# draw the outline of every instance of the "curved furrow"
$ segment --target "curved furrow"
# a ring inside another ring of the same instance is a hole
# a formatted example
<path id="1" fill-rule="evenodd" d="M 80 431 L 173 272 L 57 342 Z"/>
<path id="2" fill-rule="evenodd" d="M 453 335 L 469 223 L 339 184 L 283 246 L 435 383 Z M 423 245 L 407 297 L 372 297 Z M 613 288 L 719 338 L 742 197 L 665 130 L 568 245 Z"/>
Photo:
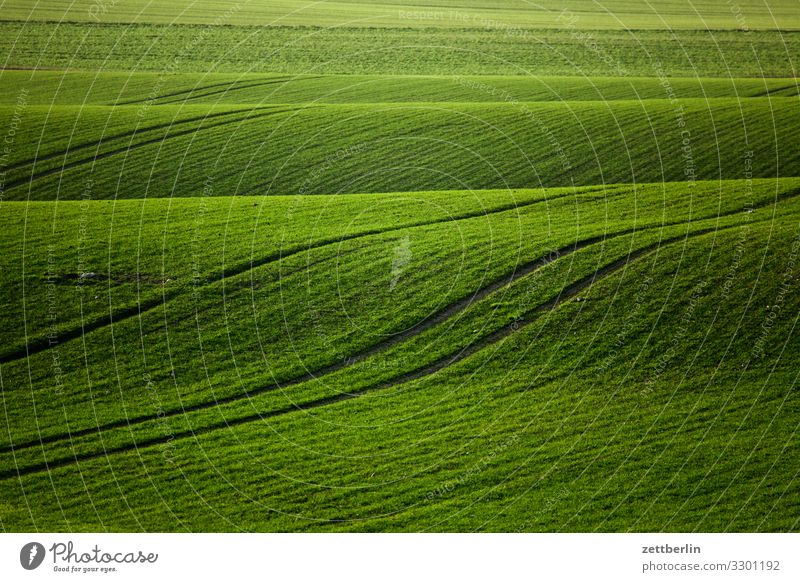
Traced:
<path id="1" fill-rule="evenodd" d="M 63 331 L 58 333 L 56 338 L 51 339 L 46 337 L 34 339 L 23 347 L 7 353 L 0 355 L 0 364 L 5 364 L 28 357 L 46 350 L 62 343 L 80 338 L 85 334 L 116 322 L 141 314 L 157 307 L 169 299 L 176 297 L 179 293 L 175 291 L 165 291 L 161 297 L 152 298 L 119 310 L 112 314 L 101 316 L 78 327 Z"/>
<path id="2" fill-rule="evenodd" d="M 19 169 L 32 164 L 47 161 L 68 155 L 75 152 L 87 149 L 99 147 L 101 145 L 137 135 L 159 130 L 183 125 L 189 123 L 231 115 L 250 112 L 253 109 L 238 109 L 229 111 L 220 112 L 173 121 L 169 123 L 164 123 L 152 126 L 148 126 L 121 133 L 108 136 L 103 136 L 100 140 L 72 145 L 68 149 L 39 156 L 35 158 L 13 163 L 7 166 L 7 170 Z"/>
<path id="3" fill-rule="evenodd" d="M 661 240 L 631 252 L 626 256 L 597 269 L 591 274 L 564 288 L 552 299 L 529 310 L 524 318 L 506 325 L 478 339 L 456 352 L 446 355 L 431 363 L 393 378 L 350 392 L 345 392 L 264 412 L 247 415 L 237 418 L 211 423 L 201 428 L 179 431 L 166 436 L 146 438 L 136 442 L 108 448 L 100 452 L 87 452 L 15 469 L 0 472 L 0 480 L 46 471 L 84 461 L 156 446 L 224 429 L 285 415 L 290 413 L 309 410 L 354 399 L 369 393 L 390 388 L 429 376 L 460 362 L 476 353 L 501 341 L 512 334 L 538 320 L 543 313 L 554 310 L 560 305 L 591 285 L 609 276 L 638 259 L 666 245 L 733 228 L 734 226 L 721 227 L 711 227 Z M 252 392 L 246 397 L 253 396 L 257 392 Z M 14 447 L 14 451 L 22 447 Z M 226 403 L 219 399 L 220 404 Z"/>
<path id="4" fill-rule="evenodd" d="M 226 94 L 245 89 L 253 88 L 277 84 L 284 84 L 293 79 L 289 78 L 282 78 L 268 81 L 264 81 L 247 85 L 240 85 L 231 87 L 227 89 L 223 89 L 200 95 L 193 95 L 182 100 L 178 99 L 177 100 L 165 101 L 158 103 L 158 105 L 165 105 L 179 103 L 185 103 L 186 101 L 200 99 L 223 93 Z M 314 79 L 323 78 L 320 76 L 314 76 L 312 77 L 304 77 L 303 80 L 310 79 Z"/>
<path id="5" fill-rule="evenodd" d="M 194 128 L 168 134 L 159 138 L 155 138 L 100 153 L 95 156 L 67 163 L 60 166 L 8 182 L 5 186 L 7 190 L 35 181 L 48 176 L 61 173 L 67 170 L 91 163 L 117 155 L 122 154 L 148 146 L 186 135 L 219 127 L 266 117 L 278 114 L 294 111 L 296 108 L 272 110 L 257 114 L 249 115 L 243 118 L 222 121 L 211 125 Z"/>
<path id="6" fill-rule="evenodd" d="M 109 104 L 113 106 L 134 105 L 147 103 L 149 102 L 155 105 L 160 105 L 165 104 L 161 99 L 167 99 L 200 91 L 205 91 L 221 87 L 230 86 L 236 83 L 236 81 L 225 81 L 208 85 L 197 87 L 193 87 L 170 93 L 161 94 L 154 98 L 146 97 L 141 99 L 137 98 L 132 100 L 116 102 Z"/>
<path id="7" fill-rule="evenodd" d="M 242 274 L 259 267 L 286 259 L 301 253 L 320 249 L 346 241 L 419 227 L 486 216 L 523 208 L 537 204 L 548 203 L 561 198 L 572 196 L 575 192 L 569 192 L 562 195 L 520 203 L 512 203 L 489 210 L 476 210 L 449 217 L 412 223 L 401 226 L 382 229 L 373 229 L 336 237 L 321 239 L 310 244 L 296 246 L 288 249 L 276 251 L 267 255 L 235 265 L 205 279 L 204 285 L 212 284 L 221 280 Z M 84 334 L 147 312 L 179 296 L 179 291 L 166 291 L 159 297 L 148 300 L 133 306 L 123 308 L 107 315 L 102 316 L 80 326 L 59 333 L 55 341 L 46 338 L 38 338 L 19 349 L 0 355 L 0 364 L 16 361 L 44 351 L 56 344 L 80 338 Z M 612 192 L 620 187 L 603 187 L 583 190 L 579 190 L 579 195 L 605 191 Z"/>
<path id="8" fill-rule="evenodd" d="M 788 85 L 779 87 L 771 88 L 753 95 L 751 96 L 756 98 L 761 97 L 770 97 L 774 96 L 785 97 L 794 97 L 798 95 L 798 83 Z M 784 91 L 793 91 L 793 92 L 786 94 L 778 95 Z"/>

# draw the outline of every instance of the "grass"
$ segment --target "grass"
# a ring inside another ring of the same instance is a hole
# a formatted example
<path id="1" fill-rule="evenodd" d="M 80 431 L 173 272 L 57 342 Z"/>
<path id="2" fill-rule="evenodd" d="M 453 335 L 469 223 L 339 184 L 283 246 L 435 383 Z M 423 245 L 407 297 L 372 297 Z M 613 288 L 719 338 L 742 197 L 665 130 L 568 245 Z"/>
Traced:
<path id="1" fill-rule="evenodd" d="M 139 1 L 103 5 L 77 2 L 5 2 L 0 20 L 0 281 L 0 529 L 11 531 L 794 531 L 800 526 L 797 473 L 800 207 L 797 59 L 800 28 L 794 4 L 782 1 L 703 4 L 614 1 L 605 4 L 444 0 L 431 9 L 390 1 L 326 3 L 296 11 L 290 2 L 189 2 Z"/>
<path id="2" fill-rule="evenodd" d="M 126 72 L 154 71 L 167 74 L 193 72 L 239 73 L 445 75 L 658 76 L 660 70 L 670 77 L 796 77 L 800 32 L 767 30 L 745 33 L 735 30 L 613 30 L 584 32 L 568 29 L 538 30 L 516 38 L 503 29 L 434 30 L 414 28 L 282 27 L 93 24 L 0 21 L 0 48 L 5 68 L 47 68 Z"/>
<path id="3" fill-rule="evenodd" d="M 79 200 L 92 183 L 92 199 L 199 196 L 210 181 L 215 195 L 312 194 L 474 189 L 525 188 L 690 180 L 697 177 L 731 179 L 744 177 L 745 157 L 752 153 L 752 175 L 761 178 L 800 174 L 796 126 L 797 98 L 707 101 L 703 100 L 444 104 L 434 103 L 285 106 L 275 105 L 243 111 L 235 106 L 168 105 L 151 108 L 143 118 L 138 107 L 56 107 L 31 106 L 25 111 L 32 121 L 20 128 L 14 152 L 15 165 L 6 172 L 5 195 L 8 200 Z M 5 119 L 12 118 L 13 108 L 5 107 Z M 413 122 L 421 126 L 411 134 L 407 129 Z"/>
<path id="4" fill-rule="evenodd" d="M 718 78 L 684 77 L 670 78 L 667 85 L 658 77 L 605 77 L 491 76 L 443 75 L 436 76 L 356 75 L 286 75 L 239 73 L 174 74 L 169 76 L 153 72 L 124 72 L 29 71 L 7 70 L 0 73 L 4 82 L 24 90 L 28 105 L 185 105 L 199 104 L 230 105 L 387 103 L 494 103 L 514 100 L 522 102 L 646 100 L 671 98 L 686 99 L 750 98 L 755 97 L 797 97 L 798 83 L 793 78 Z M 18 91 L 0 94 L 0 105 L 16 105 Z"/>
<path id="5" fill-rule="evenodd" d="M 406 296 L 390 291 L 391 265 L 367 257 L 391 254 L 391 244 L 357 245 L 366 256 L 354 256 L 339 245 L 336 283 L 325 283 L 332 270 L 321 265 L 280 279 L 280 305 L 266 299 L 277 293 L 257 274 L 246 276 L 244 286 L 225 280 L 222 304 L 212 286 L 190 301 L 175 300 L 166 314 L 157 312 L 113 326 L 114 347 L 144 341 L 142 351 L 118 351 L 105 374 L 110 328 L 59 346 L 64 363 L 79 361 L 72 349 L 90 359 L 64 375 L 66 392 L 53 398 L 53 387 L 38 379 L 39 394 L 12 393 L 4 402 L 8 423 L 28 417 L 35 401 L 38 426 L 8 424 L 13 434 L 24 441 L 62 434 L 58 442 L 4 452 L 5 463 L 31 473 L 3 482 L 10 497 L 21 486 L 38 499 L 27 527 L 79 522 L 86 517 L 82 479 L 111 465 L 132 515 L 113 519 L 114 527 L 162 527 L 173 522 L 143 509 L 144 497 L 127 489 L 145 470 L 154 490 L 168 497 L 170 509 L 189 519 L 192 528 L 228 529 L 235 520 L 238 495 L 205 486 L 222 478 L 300 518 L 262 516 L 259 528 L 295 530 L 321 526 L 362 528 L 347 508 L 351 506 L 375 528 L 400 529 L 411 520 L 420 528 L 491 529 L 495 503 L 479 504 L 462 516 L 458 509 L 496 488 L 496 475 L 507 475 L 511 491 L 521 491 L 529 481 L 513 474 L 515 464 L 537 453 L 557 466 L 570 448 L 559 438 L 565 413 L 576 424 L 591 427 L 573 446 L 591 456 L 569 455 L 572 479 L 553 482 L 569 488 L 569 505 L 536 518 L 533 529 L 616 528 L 644 517 L 644 524 L 663 524 L 675 509 L 669 495 L 659 503 L 665 473 L 680 483 L 698 471 L 672 453 L 693 446 L 693 455 L 712 459 L 728 447 L 745 455 L 748 439 L 734 431 L 749 405 L 765 402 L 748 426 L 778 443 L 791 443 L 792 417 L 768 423 L 785 406 L 797 406 L 783 382 L 794 374 L 790 358 L 796 340 L 784 345 L 794 317 L 781 317 L 759 358 L 750 350 L 758 341 L 766 306 L 775 297 L 798 238 L 799 209 L 794 197 L 772 208 L 734 213 L 667 227 L 648 228 L 648 211 L 615 227 L 641 223 L 637 234 L 614 236 L 541 267 L 541 274 L 525 277 L 471 304 L 460 314 L 332 376 L 255 395 L 253 380 L 282 377 L 320 366 L 321 333 L 349 357 L 371 342 L 402 329 L 464 293 L 457 289 L 443 298 L 434 289 L 452 287 L 452 273 L 416 269 L 460 263 L 465 290 L 473 289 L 520 264 L 518 233 L 510 254 L 497 236 L 497 267 L 481 254 L 463 261 L 432 261 L 442 229 L 411 228 L 419 254 Z M 352 394 L 454 352 L 516 320 L 520 329 L 440 371 L 351 400 L 327 403 L 305 413 L 288 409 L 345 392 Z M 625 491 L 643 501 L 600 517 L 591 510 L 570 524 L 569 514 L 586 502 L 601 508 L 620 498 L 604 472 L 589 471 L 598 462 L 596 438 L 605 442 L 604 467 L 632 467 L 626 479 L 638 478 L 641 492 Z M 732 522 L 726 504 L 710 506 L 697 501 L 675 526 L 757 528 L 763 515 L 747 508 Z M 617 259 L 630 259 L 537 319 L 534 308 Z M 724 280 L 732 265 L 728 249 L 744 239 L 741 274 L 760 270 L 760 284 L 751 289 L 734 285 L 726 298 Z M 657 419 L 657 427 L 680 427 L 658 458 L 663 467 L 652 476 L 636 466 L 665 441 L 642 432 Z M 223 515 L 190 520 L 190 507 L 198 498 L 176 492 L 191 483 L 203 498 L 212 496 Z M 77 505 L 59 510 L 55 499 L 39 487 L 44 451 L 60 492 Z M 755 466 L 744 463 L 751 489 L 765 474 L 758 469 L 791 453 L 779 449 L 759 455 Z M 251 481 L 237 467 L 285 467 L 271 479 Z M 551 210 L 554 223 L 576 224 L 571 203 Z M 597 233 L 598 220 L 588 220 L 587 227 L 561 239 L 566 245 Z M 726 400 L 731 415 L 717 425 L 702 421 Z M 611 358 L 614 333 L 628 328 L 623 354 Z M 357 331 L 379 319 L 392 327 L 369 338 Z M 213 406 L 164 418 L 162 413 L 191 406 L 201 398 Z M 530 211 L 507 220 L 516 233 L 538 214 Z M 4 378 L 10 382 L 29 367 L 24 360 L 5 367 Z M 375 487 L 347 475 L 364 475 L 365 463 L 378 470 Z M 128 426 L 129 413 L 149 409 L 153 421 Z M 51 354 L 44 353 L 30 359 L 32 370 L 46 372 Z M 80 437 L 81 429 L 116 420 L 120 426 Z M 547 257 L 561 234 L 526 252 Z M 497 527 L 521 526 L 525 514 L 515 511 Z M 598 197 L 579 214 L 605 211 L 608 201 Z M 766 528 L 790 528 L 775 499 L 779 511 Z M 524 439 L 512 430 L 534 423 L 537 429 Z M 308 325 L 308 313 L 328 314 L 339 303 L 338 311 Z M 415 433 L 413 462 L 402 441 Z M 795 298 L 787 295 L 783 313 L 796 313 Z M 482 419 L 465 433 L 457 428 L 474 416 Z M 320 498 L 312 510 L 302 506 L 314 490 Z M 734 405 L 728 382 L 743 384 Z M 623 445 L 639 432 L 640 445 L 632 451 Z M 772 369 L 776 379 L 758 383 L 763 369 Z M 223 405 L 212 404 L 237 392 L 244 397 Z M 369 271 L 382 272 L 383 278 L 365 289 L 363 282 L 375 280 Z M 198 468 L 206 465 L 220 476 L 210 480 Z M 651 205 L 664 213 L 658 187 Z M 636 508 L 649 500 L 656 502 L 644 516 Z M 612 417 L 631 419 L 612 431 Z M 183 365 L 201 356 L 202 370 Z M 671 356 L 663 370 L 658 364 L 659 353 Z M 91 387 L 77 379 L 91 369 Z M 460 253 L 486 245 L 479 238 Z M 440 502 L 434 515 L 425 510 L 432 501 Z M 105 498 L 98 490 L 91 498 L 102 506 Z M 447 459 L 437 459 L 436 449 L 451 452 Z M 718 359 L 732 341 L 732 356 Z M 287 412 L 270 419 L 268 413 L 288 407 Z M 269 321 L 284 316 L 284 329 Z M 502 235 L 502 219 L 490 230 Z M 426 284 L 433 288 L 426 294 L 415 287 Z M 318 455 L 330 458 L 322 471 Z M 698 445 L 695 430 L 707 432 Z M 275 348 L 292 346 L 284 356 Z M 111 518 L 100 510 L 100 524 Z M 156 358 L 167 349 L 171 359 Z M 691 322 L 683 324 L 691 304 Z"/>
<path id="6" fill-rule="evenodd" d="M 250 2 L 241 4 L 222 0 L 197 2 L 186 0 L 129 0 L 123 3 L 98 3 L 92 0 L 76 0 L 68 5 L 52 0 L 40 1 L 33 7 L 22 0 L 8 0 L 4 5 L 4 19 L 80 22 L 163 23 L 247 25 L 295 25 L 459 28 L 466 26 L 503 29 L 514 35 L 527 28 L 563 27 L 568 24 L 577 28 L 694 29 L 701 25 L 710 29 L 799 29 L 800 21 L 793 3 L 788 0 L 773 1 L 767 6 L 757 0 L 746 0 L 738 3 L 734 9 L 726 5 L 703 4 L 698 6 L 682 0 L 663 1 L 656 7 L 644 0 L 621 0 L 589 5 L 578 0 L 558 1 L 546 0 L 532 4 L 519 0 L 509 1 L 489 0 L 476 1 L 446 0 L 430 6 L 394 0 L 374 0 L 351 2 L 329 2 L 300 6 L 288 0 L 275 0 L 268 3 Z"/>
<path id="7" fill-rule="evenodd" d="M 725 275 L 732 265 L 728 250 L 739 239 L 756 248 L 791 249 L 798 234 L 797 182 L 788 181 L 776 194 L 771 180 L 750 191 L 746 183 L 703 184 L 703 195 L 677 186 L 651 186 L 635 192 L 637 212 L 624 216 L 634 193 L 625 188 L 579 196 L 550 193 L 546 214 L 534 205 L 435 225 L 414 227 L 339 242 L 286 261 L 188 289 L 165 305 L 59 345 L 62 392 L 54 395 L 52 351 L 6 364 L 3 379 L 13 385 L 33 370 L 36 392 L 12 392 L 5 400 L 6 422 L 17 448 L 3 451 L 4 463 L 26 474 L 19 483 L 36 482 L 47 460 L 60 484 L 69 483 L 78 456 L 82 472 L 134 453 L 149 473 L 175 466 L 187 470 L 194 465 L 182 442 L 190 440 L 218 471 L 234 470 L 242 442 L 254 442 L 262 424 L 257 417 L 280 413 L 265 423 L 279 434 L 292 434 L 294 468 L 313 483 L 317 468 L 302 474 L 295 447 L 315 449 L 342 429 L 320 427 L 362 399 L 389 416 L 359 429 L 358 414 L 344 423 L 355 433 L 385 424 L 415 426 L 422 401 L 415 395 L 426 386 L 457 411 L 471 406 L 459 396 L 466 374 L 479 384 L 496 386 L 509 398 L 519 398 L 492 370 L 545 370 L 527 390 L 566 382 L 569 390 L 595 376 L 597 369 L 628 398 L 649 399 L 670 389 L 704 334 L 686 333 L 673 345 L 675 329 L 702 280 L 703 305 L 742 316 L 718 319 L 708 312 L 690 327 L 708 335 L 707 325 L 716 329 L 706 358 L 692 364 L 700 376 L 711 374 L 726 341 L 751 346 L 757 341 L 763 301 L 775 294 L 787 263 L 786 252 L 761 268 L 760 286 L 723 296 Z M 502 281 L 523 266 L 549 256 L 559 247 L 558 259 L 472 302 L 448 317 L 393 343 L 390 338 L 494 281 Z M 781 355 L 792 319 L 786 317 L 768 338 L 764 358 L 734 356 L 722 361 L 721 377 L 734 377 L 751 367 L 792 371 Z M 463 360 L 394 387 L 392 380 L 491 338 L 499 337 Z M 624 262 L 537 319 L 535 308 L 621 258 Z M 391 286 L 393 255 L 406 236 L 414 253 L 400 288 Z M 398 445 L 388 436 L 370 438 L 358 458 L 372 458 Z M 438 475 L 439 487 L 473 472 L 466 458 Z M 407 510 L 426 500 L 426 488 L 418 486 L 394 501 Z M 455 518 L 441 527 L 474 528 L 491 514 L 476 510 L 470 519 Z M 613 335 L 604 336 L 602 330 L 627 330 L 625 354 L 612 356 Z M 528 407 L 509 407 L 505 421 L 516 426 L 530 420 Z M 277 517 L 259 527 L 302 530 L 314 524 L 303 518 L 291 526 Z M 316 381 L 301 375 L 335 365 L 342 358 L 348 363 Z M 657 271 L 647 276 L 657 282 L 643 292 L 640 284 L 642 263 Z M 534 527 L 555 528 L 566 518 L 557 512 Z M 281 427 L 296 416 L 310 425 L 285 433 Z M 635 302 L 641 302 L 629 327 L 618 321 Z M 355 363 L 353 358 L 388 339 L 390 345 Z M 226 529 L 225 521 L 191 522 L 198 528 Z M 659 371 L 658 355 L 671 345 L 669 367 Z M 520 238 L 522 232 L 543 232 L 534 247 Z M 246 198 L 242 206 L 270 221 L 269 206 L 255 211 Z M 600 236 L 598 241 L 567 255 L 576 242 Z M 529 354 L 522 347 L 533 341 L 547 349 Z M 266 378 L 284 388 L 260 392 Z M 54 505 L 43 505 L 41 515 L 60 515 Z M 340 393 L 361 394 L 362 398 L 337 402 Z M 315 519 L 330 514 L 323 510 L 331 500 L 315 507 Z M 667 503 L 652 516 L 657 524 L 671 505 Z M 131 228 L 142 228 L 133 203 Z M 170 491 L 170 486 L 154 476 L 157 491 Z M 220 434 L 228 435 L 236 445 L 219 445 Z M 326 196 L 313 199 L 321 210 L 330 203 Z M 343 476 L 358 467 L 343 459 Z M 519 331 L 497 335 L 516 321 Z M 411 411 L 390 404 L 402 397 Z M 441 246 L 442 235 L 461 244 Z M 742 256 L 756 262 L 758 254 L 744 250 Z M 348 497 L 363 509 L 361 494 Z M 144 413 L 153 417 L 142 422 L 131 417 Z M 748 263 L 737 266 L 745 273 L 756 267 Z M 502 446 L 515 450 L 518 459 L 520 442 Z M 353 487 L 326 481 L 327 488 Z M 142 342 L 140 350 L 118 349 Z M 291 409 L 313 405 L 308 414 Z M 322 222 L 340 223 L 334 213 Z M 48 447 L 30 446 L 42 437 Z M 421 479 L 435 492 L 436 481 Z M 739 527 L 753 527 L 755 522 L 742 520 Z M 25 422 L 35 409 L 36 424 Z M 777 440 L 788 436 L 775 426 Z M 100 437 L 91 426 L 105 426 Z M 202 356 L 202 368 L 190 364 Z M 186 200 L 197 208 L 203 200 Z M 286 383 L 300 374 L 300 383 Z"/>

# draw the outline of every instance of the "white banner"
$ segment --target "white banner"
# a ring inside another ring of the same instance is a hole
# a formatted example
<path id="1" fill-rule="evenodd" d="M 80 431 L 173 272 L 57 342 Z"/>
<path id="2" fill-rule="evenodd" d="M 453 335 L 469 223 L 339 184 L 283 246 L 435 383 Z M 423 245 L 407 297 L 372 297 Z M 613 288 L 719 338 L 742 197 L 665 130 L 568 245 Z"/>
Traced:
<path id="1" fill-rule="evenodd" d="M 156 580 L 230 579 L 356 581 L 463 580 L 615 580 L 715 580 L 800 581 L 800 534 L 4 534 L 0 536 L 0 580 Z"/>

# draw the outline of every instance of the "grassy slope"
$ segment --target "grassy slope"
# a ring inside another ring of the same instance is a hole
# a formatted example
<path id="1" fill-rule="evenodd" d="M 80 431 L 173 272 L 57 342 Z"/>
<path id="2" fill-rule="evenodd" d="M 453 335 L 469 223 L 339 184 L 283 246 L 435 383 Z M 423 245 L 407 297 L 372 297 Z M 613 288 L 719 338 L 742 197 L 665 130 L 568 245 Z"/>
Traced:
<path id="1" fill-rule="evenodd" d="M 332 207 L 325 197 L 296 219 L 297 227 L 275 232 L 272 225 L 285 219 L 285 201 L 253 207 L 249 198 L 231 209 L 229 200 L 188 200 L 173 210 L 166 201 L 151 201 L 143 218 L 138 203 L 121 204 L 113 210 L 113 247 L 136 244 L 135 252 L 121 252 L 109 269 L 105 236 L 96 236 L 91 246 L 75 249 L 74 228 L 60 228 L 58 233 L 49 232 L 50 215 L 30 222 L 39 226 L 31 238 L 42 241 L 26 254 L 26 293 L 9 290 L 9 303 L 21 295 L 26 298 L 28 334 L 38 327 L 43 335 L 54 303 L 64 329 L 80 329 L 82 305 L 84 321 L 134 305 L 137 285 L 120 279 L 121 273 L 142 273 L 142 278 L 171 281 L 164 285 L 142 282 L 143 302 L 169 290 L 165 308 L 142 309 L 143 318 L 115 316 L 114 337 L 106 325 L 96 337 L 101 350 L 99 361 L 114 358 L 119 369 L 130 368 L 130 379 L 136 378 L 137 355 L 127 364 L 123 354 L 116 356 L 110 339 L 129 338 L 123 343 L 136 343 L 143 323 L 157 338 L 165 317 L 170 321 L 169 338 L 174 350 L 191 349 L 195 335 L 212 334 L 204 343 L 206 369 L 186 369 L 179 392 L 196 402 L 206 399 L 202 387 L 207 374 L 224 374 L 230 365 L 227 342 L 212 351 L 213 342 L 226 339 L 213 321 L 258 319 L 252 334 L 231 326 L 237 342 L 236 369 L 251 369 L 249 383 L 263 382 L 264 356 L 274 377 L 282 380 L 300 375 L 298 364 L 315 369 L 330 365 L 416 323 L 420 319 L 529 263 L 549 250 L 566 247 L 578 240 L 684 222 L 692 223 L 741 211 L 747 204 L 761 208 L 797 194 L 800 182 L 788 179 L 777 188 L 771 181 L 760 182 L 750 191 L 742 183 L 702 184 L 696 188 L 648 186 L 632 193 L 627 187 L 582 192 L 517 192 L 510 209 L 508 193 L 482 199 L 450 192 L 452 214 L 436 202 L 444 196 L 431 194 L 397 201 L 387 196 L 376 196 L 376 206 L 351 233 L 373 232 L 363 237 L 341 231 L 341 222 L 363 198 Z M 88 388 L 81 377 L 83 342 L 62 340 L 63 366 L 70 395 L 77 398 Z M 412 256 L 404 286 L 387 296 L 396 246 L 407 237 Z M 112 280 L 79 284 L 58 277 L 83 251 L 87 270 L 112 274 Z M 201 212 L 205 215 L 232 216 L 230 220 L 203 221 L 203 241 L 194 241 L 198 226 L 185 219 Z M 55 270 L 56 294 L 39 296 L 43 270 Z M 94 208 L 93 232 L 109 228 L 109 208 Z M 36 374 L 48 375 L 50 356 L 46 351 L 34 356 Z M 457 277 L 426 259 L 430 255 L 459 264 Z M 82 215 L 65 205 L 55 223 L 69 225 Z M 247 267 L 239 274 L 220 280 L 220 274 L 229 264 Z M 422 225 L 403 229 L 403 219 L 387 213 L 393 206 L 410 215 L 404 222 Z M 7 329 L 7 346 L 20 342 L 19 329 Z M 147 405 L 146 393 L 133 392 L 135 407 Z M 27 370 L 27 362 L 18 359 L 6 372 Z M 437 248 L 443 235 L 459 243 Z M 290 257 L 288 251 L 296 245 L 309 250 Z M 282 248 L 285 259 L 264 261 Z M 273 295 L 281 297 L 271 305 L 262 305 L 262 301 Z M 238 392 L 239 388 L 230 384 L 220 396 Z M 223 239 L 223 250 L 204 242 Z M 167 351 L 170 346 L 158 343 L 155 353 Z M 79 403 L 73 414 L 89 414 Z M 251 241 L 258 248 L 234 243 L 241 240 Z M 189 352 L 178 361 L 196 361 Z M 40 210 L 53 212 L 52 205 L 40 204 Z M 525 233 L 533 233 L 534 241 L 524 242 Z M 108 377 L 103 383 L 109 389 L 115 380 Z M 218 362 L 208 359 L 215 352 L 222 357 Z M 48 414 L 39 406 L 38 415 L 44 419 Z M 18 429 L 34 430 L 24 422 Z M 197 329 L 198 312 L 204 323 Z M 664 236 L 657 230 L 646 236 Z M 61 414 L 60 404 L 52 413 Z"/>
<path id="2" fill-rule="evenodd" d="M 697 177 L 741 178 L 745 151 L 757 151 L 752 170 L 755 177 L 797 175 L 797 85 L 794 79 L 635 79 L 491 77 L 276 76 L 113 74 L 6 71 L 4 79 L 18 88 L 0 108 L 0 125 L 15 126 L 15 140 L 4 158 L 3 196 L 7 199 L 50 199 L 166 197 L 197 196 L 211 178 L 215 195 L 409 191 L 439 189 L 529 188 L 607 183 L 674 181 Z"/>
<path id="3" fill-rule="evenodd" d="M 629 191 L 550 204 L 545 216 L 535 208 L 449 223 L 446 230 L 424 226 L 335 246 L 336 278 L 314 252 L 297 263 L 310 266 L 273 284 L 261 270 L 205 287 L 189 301 L 172 301 L 168 311 L 114 325 L 114 369 L 109 369 L 108 328 L 62 345 L 67 393 L 53 396 L 47 352 L 31 359 L 39 428 L 15 420 L 28 417 L 33 404 L 27 389 L 12 390 L 3 402 L 14 440 L 25 442 L 42 430 L 50 437 L 123 418 L 121 427 L 48 445 L 47 460 L 69 465 L 52 469 L 62 506 L 40 478 L 42 455 L 38 446 L 4 454 L 4 464 L 34 470 L 31 475 L 2 481 L 6 528 L 109 528 L 411 529 L 654 529 L 792 529 L 792 463 L 797 399 L 793 386 L 797 295 L 780 292 L 800 248 L 797 197 L 747 213 L 742 210 L 771 197 L 768 183 L 752 192 L 742 183 L 723 185 L 716 198 L 683 194 L 678 186 L 641 190 L 632 215 Z M 468 305 L 456 315 L 323 378 L 256 395 L 254 389 L 267 377 L 285 378 L 353 354 L 441 308 L 551 251 L 600 232 L 608 239 L 567 255 Z M 391 380 L 476 342 L 484 348 L 448 367 L 392 387 Z M 390 384 L 354 400 L 285 413 L 281 409 L 382 383 Z M 414 254 L 399 288 L 391 287 L 393 249 L 408 235 Z M 549 311 L 535 310 L 599 269 L 594 283 Z M 4 366 L 4 382 L 26 384 L 28 361 Z M 213 404 L 186 415 L 168 412 L 199 400 Z M 126 428 L 124 419 L 148 410 L 154 420 Z M 763 335 L 761 324 L 780 295 L 774 326 Z M 192 513 L 198 497 L 212 499 L 215 512 Z M 20 487 L 38 501 L 29 518 Z M 649 230 L 667 217 L 684 221 L 692 222 Z M 252 397 L 212 406 L 232 392 Z M 264 510 L 258 517 L 243 517 L 255 500 Z M 88 455 L 77 474 L 72 454 Z M 87 475 L 93 505 L 82 502 Z M 636 224 L 637 235 L 611 236 Z M 280 412 L 261 423 L 251 416 Z M 204 369 L 183 365 L 202 358 Z M 449 236 L 455 244 L 442 247 L 441 237 Z M 121 449 L 96 460 L 93 454 Z M 517 506 L 509 503 L 527 490 Z"/>
<path id="4" fill-rule="evenodd" d="M 214 195 L 307 194 L 544 187 L 639 182 L 680 181 L 697 177 L 731 179 L 742 178 L 745 152 L 756 151 L 751 167 L 754 177 L 800 176 L 796 98 L 718 101 L 684 100 L 675 104 L 667 100 L 590 102 L 459 104 L 418 103 L 299 106 L 273 106 L 242 111 L 234 105 L 225 109 L 175 105 L 149 109 L 143 118 L 139 107 L 30 107 L 25 111 L 31 120 L 20 128 L 5 183 L 6 200 L 80 199 L 90 183 L 97 184 L 90 195 L 97 199 L 198 196 L 208 180 L 214 181 Z M 13 116 L 13 108 L 5 107 L 6 120 Z M 135 135 L 121 128 L 136 128 Z M 409 124 L 419 124 L 412 133 Z"/>

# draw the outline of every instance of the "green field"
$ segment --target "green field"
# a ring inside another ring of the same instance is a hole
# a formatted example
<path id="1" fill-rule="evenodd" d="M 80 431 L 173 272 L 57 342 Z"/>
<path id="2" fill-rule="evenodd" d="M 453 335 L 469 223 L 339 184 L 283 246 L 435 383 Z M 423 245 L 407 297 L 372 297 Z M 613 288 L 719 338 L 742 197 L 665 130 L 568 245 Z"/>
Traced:
<path id="1" fill-rule="evenodd" d="M 126 72 L 150 71 L 170 76 L 181 73 L 234 73 L 426 75 L 617 76 L 658 76 L 660 70 L 674 77 L 796 77 L 800 30 L 675 30 L 588 30 L 575 28 L 539 29 L 516 35 L 501 27 L 451 29 L 193 25 L 89 23 L 61 22 L 57 23 L 0 21 L 0 46 L 6 68 Z"/>
<path id="2" fill-rule="evenodd" d="M 0 7 L 0 277 L 0 416 L 0 527 L 5 531 L 797 531 L 800 527 L 800 377 L 800 84 L 800 14 L 793 2 L 744 0 L 736 4 L 620 0 L 604 3 L 463 1 L 411 6 L 402 2 L 323 2 L 298 10 L 296 2 L 123 2 L 12 1 Z"/>
<path id="3" fill-rule="evenodd" d="M 601 4 L 570 0 L 541 0 L 535 4 L 521 0 L 439 0 L 435 3 L 415 3 L 402 0 L 357 0 L 304 4 L 286 0 L 238 2 L 231 0 L 75 0 L 69 1 L 47 0 L 33 3 L 23 0 L 7 0 L 2 6 L 7 20 L 30 21 L 183 24 L 212 24 L 273 26 L 282 25 L 332 27 L 482 28 L 503 27 L 512 32 L 522 29 L 561 28 L 568 24 L 585 29 L 756 29 L 800 30 L 800 17 L 792 0 L 779 0 L 767 3 L 762 0 L 742 0 L 733 5 L 722 2 L 699 4 L 684 0 L 667 0 L 656 5 L 645 0 L 611 0 Z"/>

